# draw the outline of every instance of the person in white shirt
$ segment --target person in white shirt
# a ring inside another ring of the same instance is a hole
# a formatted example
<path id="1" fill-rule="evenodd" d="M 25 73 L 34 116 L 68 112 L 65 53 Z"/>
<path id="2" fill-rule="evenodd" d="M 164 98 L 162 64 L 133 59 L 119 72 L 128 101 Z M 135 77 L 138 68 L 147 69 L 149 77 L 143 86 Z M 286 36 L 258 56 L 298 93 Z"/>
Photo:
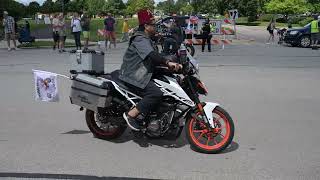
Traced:
<path id="1" fill-rule="evenodd" d="M 74 13 L 72 20 L 71 19 L 71 24 L 72 32 L 74 36 L 76 46 L 77 50 L 81 50 L 81 44 L 80 37 L 82 29 L 81 28 L 81 21 L 79 17 L 78 13 Z"/>
<path id="2" fill-rule="evenodd" d="M 59 26 L 59 20 L 57 16 L 59 15 L 55 14 L 54 14 L 52 22 L 53 36 L 54 43 L 53 48 L 54 51 L 56 48 L 57 46 L 59 50 L 59 32 L 61 29 Z"/>

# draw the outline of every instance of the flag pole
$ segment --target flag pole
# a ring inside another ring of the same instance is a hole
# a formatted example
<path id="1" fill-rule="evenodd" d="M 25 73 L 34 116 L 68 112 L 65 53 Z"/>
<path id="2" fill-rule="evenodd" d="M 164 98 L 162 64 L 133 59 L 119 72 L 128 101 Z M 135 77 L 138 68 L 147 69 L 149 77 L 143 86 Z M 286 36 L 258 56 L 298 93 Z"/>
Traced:
<path id="1" fill-rule="evenodd" d="M 55 75 L 69 79 L 72 79 L 70 77 L 62 74 L 54 73 L 46 71 L 40 70 L 38 70 L 32 69 L 33 72 L 39 72 L 48 73 L 55 74 Z"/>

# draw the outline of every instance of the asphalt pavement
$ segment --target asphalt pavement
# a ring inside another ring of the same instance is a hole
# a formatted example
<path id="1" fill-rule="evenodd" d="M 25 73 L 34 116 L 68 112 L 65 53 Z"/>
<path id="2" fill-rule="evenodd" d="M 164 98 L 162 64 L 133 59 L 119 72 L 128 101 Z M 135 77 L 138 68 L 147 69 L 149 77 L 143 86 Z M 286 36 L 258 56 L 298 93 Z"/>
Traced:
<path id="1" fill-rule="evenodd" d="M 309 49 L 286 47 L 253 42 L 226 46 L 224 50 L 216 46 L 213 52 L 201 52 L 198 46 L 196 56 L 200 65 L 200 76 L 209 90 L 209 95 L 202 100 L 218 102 L 229 112 L 235 123 L 236 132 L 233 142 L 227 150 L 220 154 L 207 155 L 196 152 L 191 149 L 184 135 L 176 141 L 164 140 L 135 139 L 129 130 L 117 141 L 112 142 L 94 138 L 86 126 L 84 112 L 80 112 L 79 107 L 69 104 L 70 83 L 68 79 L 59 78 L 60 102 L 54 103 L 36 102 L 34 96 L 34 85 L 32 69 L 39 69 L 68 75 L 69 67 L 69 53 L 60 54 L 50 49 L 42 49 L 9 51 L 0 48 L 0 82 L 1 86 L 0 105 L 0 179 L 27 179 L 31 178 L 54 179 L 108 179 L 117 178 L 192 179 L 285 179 L 289 180 L 302 179 L 315 180 L 320 178 L 320 134 L 319 130 L 320 102 L 320 52 Z M 127 44 L 118 44 L 118 49 L 112 49 L 107 52 L 105 58 L 106 71 L 111 71 L 120 67 L 124 51 Z"/>

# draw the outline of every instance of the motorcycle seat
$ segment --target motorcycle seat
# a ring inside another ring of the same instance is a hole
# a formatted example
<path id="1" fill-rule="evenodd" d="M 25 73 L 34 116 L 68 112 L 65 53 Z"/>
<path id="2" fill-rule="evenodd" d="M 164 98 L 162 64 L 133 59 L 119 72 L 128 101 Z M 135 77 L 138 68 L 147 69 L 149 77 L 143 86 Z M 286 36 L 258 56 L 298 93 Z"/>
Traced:
<path id="1" fill-rule="evenodd" d="M 123 82 L 123 81 L 119 79 L 119 70 L 114 70 L 116 71 L 111 72 L 111 80 L 113 80 L 118 85 L 122 88 L 126 90 L 130 91 L 133 89 L 129 87 Z"/>

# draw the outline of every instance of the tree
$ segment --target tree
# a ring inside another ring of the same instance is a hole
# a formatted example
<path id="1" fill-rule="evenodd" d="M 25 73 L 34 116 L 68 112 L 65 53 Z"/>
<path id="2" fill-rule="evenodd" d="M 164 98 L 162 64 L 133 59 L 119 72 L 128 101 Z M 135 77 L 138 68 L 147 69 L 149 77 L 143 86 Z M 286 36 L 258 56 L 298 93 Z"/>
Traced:
<path id="1" fill-rule="evenodd" d="M 127 5 L 126 14 L 132 15 L 137 13 L 139 10 L 144 9 L 148 9 L 153 10 L 154 8 L 154 0 L 128 0 Z"/>
<path id="2" fill-rule="evenodd" d="M 238 8 L 241 14 L 242 15 L 248 17 L 248 21 L 251 22 L 255 21 L 258 13 L 259 5 L 259 1 L 257 0 L 240 0 L 239 3 Z"/>
<path id="3" fill-rule="evenodd" d="M 9 15 L 17 19 L 24 17 L 26 13 L 25 12 L 26 7 L 21 3 L 19 3 L 13 0 L 1 0 L 0 7 L 0 11 L 1 19 L 3 16 L 3 11 L 8 11 Z"/>
<path id="4" fill-rule="evenodd" d="M 188 14 L 188 15 L 192 14 L 192 13 L 194 10 L 192 6 L 190 6 L 192 5 L 188 3 L 188 4 L 184 6 L 179 10 L 184 14 Z"/>
<path id="5" fill-rule="evenodd" d="M 40 10 L 43 13 L 52 13 L 61 11 L 61 7 L 58 7 L 60 6 L 56 3 L 55 3 L 51 0 L 46 0 L 41 7 Z"/>
<path id="6" fill-rule="evenodd" d="M 192 0 L 191 3 L 195 11 L 195 12 L 199 13 L 220 14 L 224 14 L 224 12 L 228 10 L 237 8 L 238 6 L 238 0 Z"/>
<path id="7" fill-rule="evenodd" d="M 311 12 L 316 13 L 320 12 L 320 0 L 307 0 L 309 9 Z"/>
<path id="8" fill-rule="evenodd" d="M 40 6 L 38 2 L 34 1 L 32 2 L 28 3 L 30 4 L 26 7 L 26 14 L 28 15 L 33 16 L 38 12 L 40 11 Z"/>
<path id="9" fill-rule="evenodd" d="M 69 1 L 66 5 L 65 3 L 66 9 L 69 12 L 83 12 L 87 10 L 88 9 L 87 4 L 87 0 L 71 0 L 73 1 Z"/>
<path id="10" fill-rule="evenodd" d="M 175 4 L 174 0 L 165 0 L 167 1 L 160 2 L 158 3 L 157 8 L 161 10 L 166 14 L 168 14 L 177 13 L 179 9 L 177 7 Z"/>
<path id="11" fill-rule="evenodd" d="M 270 2 L 266 3 L 265 7 L 266 7 L 267 12 L 273 13 L 277 13 L 286 15 L 295 14 L 299 14 L 307 12 L 308 10 L 307 2 L 304 0 L 271 0 Z"/>
<path id="12" fill-rule="evenodd" d="M 86 6 L 87 4 L 87 8 L 89 9 L 87 9 L 89 14 L 91 15 L 95 15 L 104 13 L 104 9 L 103 9 L 105 5 L 106 1 L 104 0 L 88 0 Z"/>
<path id="13" fill-rule="evenodd" d="M 124 15 L 125 13 L 126 5 L 124 4 L 122 0 L 108 0 L 104 7 L 104 11 L 107 12 L 109 12 L 116 15 Z"/>

